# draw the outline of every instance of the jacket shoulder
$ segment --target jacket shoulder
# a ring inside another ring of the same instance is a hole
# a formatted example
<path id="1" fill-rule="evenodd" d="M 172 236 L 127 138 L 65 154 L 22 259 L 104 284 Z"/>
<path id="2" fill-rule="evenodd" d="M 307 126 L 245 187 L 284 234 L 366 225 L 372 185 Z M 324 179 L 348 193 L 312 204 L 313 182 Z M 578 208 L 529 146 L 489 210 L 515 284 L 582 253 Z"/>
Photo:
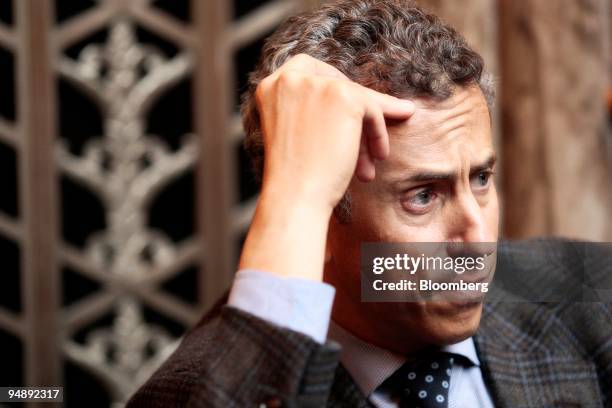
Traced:
<path id="1" fill-rule="evenodd" d="M 321 402 L 326 400 L 339 358 L 339 347 L 333 343 L 321 345 L 309 337 L 297 332 L 276 326 L 243 311 L 229 306 L 222 306 L 207 316 L 186 335 L 178 348 L 129 401 L 128 407 L 204 406 L 211 407 L 244 406 L 263 403 L 272 399 L 290 403 L 299 399 Z"/>

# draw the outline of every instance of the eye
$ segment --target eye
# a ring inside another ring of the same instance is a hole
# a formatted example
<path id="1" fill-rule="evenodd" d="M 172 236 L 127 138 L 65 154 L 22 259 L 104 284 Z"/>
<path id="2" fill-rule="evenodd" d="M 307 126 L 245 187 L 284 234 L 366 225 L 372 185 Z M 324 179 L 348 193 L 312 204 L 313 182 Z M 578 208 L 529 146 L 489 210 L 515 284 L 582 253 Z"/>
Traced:
<path id="1" fill-rule="evenodd" d="M 489 186 L 491 177 L 493 174 L 493 172 L 489 170 L 485 170 L 487 171 L 481 171 L 475 174 L 472 178 L 472 187 L 476 190 L 483 190 L 487 188 Z"/>
<path id="2" fill-rule="evenodd" d="M 434 203 L 437 197 L 437 195 L 431 187 L 416 189 L 408 193 L 402 204 L 407 211 L 416 214 L 422 214 L 428 211 Z"/>
<path id="3" fill-rule="evenodd" d="M 425 191 L 421 191 L 416 194 L 412 201 L 419 205 L 426 205 L 430 203 L 433 198 L 433 192 L 430 190 L 423 190 Z"/>

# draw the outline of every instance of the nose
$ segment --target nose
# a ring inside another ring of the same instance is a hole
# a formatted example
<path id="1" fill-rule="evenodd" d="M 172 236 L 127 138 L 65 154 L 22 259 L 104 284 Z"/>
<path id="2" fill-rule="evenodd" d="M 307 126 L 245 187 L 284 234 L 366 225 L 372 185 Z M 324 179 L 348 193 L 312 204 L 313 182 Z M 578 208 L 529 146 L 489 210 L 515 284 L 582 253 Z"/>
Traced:
<path id="1" fill-rule="evenodd" d="M 467 192 L 458 195 L 452 208 L 447 225 L 449 228 L 449 241 L 456 245 L 450 245 L 449 251 L 455 252 L 452 247 L 456 246 L 458 251 L 464 254 L 468 252 L 476 254 L 488 254 L 494 251 L 496 238 L 493 228 L 487 221 L 485 210 L 478 202 L 471 192 Z"/>

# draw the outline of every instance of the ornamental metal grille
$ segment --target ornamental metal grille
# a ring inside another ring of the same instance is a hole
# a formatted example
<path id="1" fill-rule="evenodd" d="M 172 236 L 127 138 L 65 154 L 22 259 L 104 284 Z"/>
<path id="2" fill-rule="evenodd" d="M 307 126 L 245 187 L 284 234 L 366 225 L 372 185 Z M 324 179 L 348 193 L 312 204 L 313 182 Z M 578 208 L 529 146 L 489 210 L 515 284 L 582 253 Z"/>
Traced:
<path id="1" fill-rule="evenodd" d="M 0 342 L 3 353 L 0 386 L 36 385 L 65 386 L 65 406 L 120 406 L 175 348 L 181 335 L 228 287 L 235 269 L 236 258 L 254 208 L 256 190 L 240 143 L 243 136 L 238 111 L 238 96 L 246 84 L 246 73 L 254 67 L 263 40 L 283 18 L 299 10 L 315 6 L 317 1 L 129 0 L 0 0 L 0 180 L 3 190 L 0 200 Z"/>

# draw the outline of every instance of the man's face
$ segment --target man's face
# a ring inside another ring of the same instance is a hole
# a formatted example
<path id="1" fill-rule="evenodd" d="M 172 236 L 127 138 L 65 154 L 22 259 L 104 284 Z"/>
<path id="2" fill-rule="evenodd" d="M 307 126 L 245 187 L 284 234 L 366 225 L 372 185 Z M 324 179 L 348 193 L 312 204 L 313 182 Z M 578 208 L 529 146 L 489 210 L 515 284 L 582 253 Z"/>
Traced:
<path id="1" fill-rule="evenodd" d="M 334 319 L 367 340 L 400 351 L 398 344 L 408 341 L 418 345 L 454 343 L 472 335 L 478 327 L 483 303 L 422 302 L 402 303 L 361 303 L 360 298 L 360 242 L 497 242 L 499 213 L 497 192 L 491 175 L 495 161 L 488 108 L 483 95 L 477 86 L 459 89 L 447 100 L 440 102 L 418 100 L 416 113 L 406 122 L 388 124 L 390 139 L 390 157 L 376 164 L 376 180 L 367 184 L 354 179 L 349 189 L 351 197 L 351 222 L 343 225 L 332 219 L 328 237 L 328 259 L 325 270 L 325 280 L 337 287 Z M 380 340 L 381 335 L 389 340 L 389 345 Z"/>

